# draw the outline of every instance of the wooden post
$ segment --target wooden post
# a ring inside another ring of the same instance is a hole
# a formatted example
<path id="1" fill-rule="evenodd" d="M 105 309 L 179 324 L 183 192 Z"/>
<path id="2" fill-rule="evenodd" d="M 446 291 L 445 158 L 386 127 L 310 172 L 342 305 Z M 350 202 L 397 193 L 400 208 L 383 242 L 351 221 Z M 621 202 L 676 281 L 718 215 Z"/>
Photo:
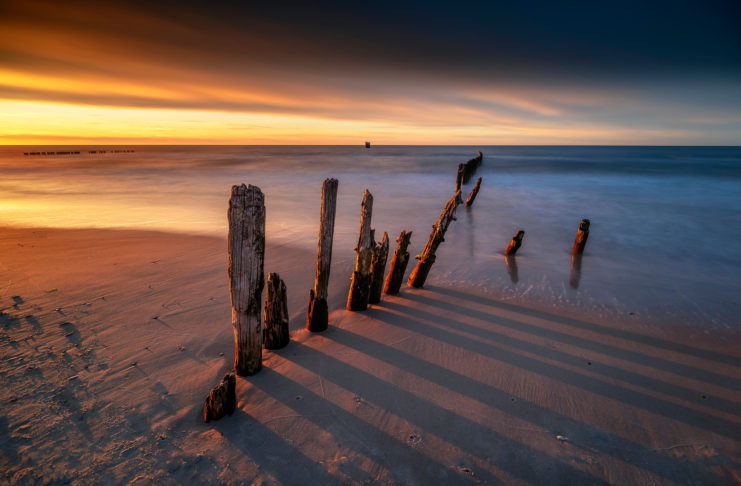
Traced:
<path id="1" fill-rule="evenodd" d="M 520 247 L 525 233 L 523 230 L 519 230 L 515 236 L 512 239 L 507 247 L 504 252 L 505 255 L 515 255 L 517 251 Z"/>
<path id="2" fill-rule="evenodd" d="M 370 286 L 370 268 L 373 252 L 374 243 L 371 227 L 371 222 L 373 198 L 370 192 L 365 189 L 361 206 L 361 216 L 358 245 L 355 249 L 357 253 L 356 266 L 352 276 L 351 284 L 347 302 L 347 310 L 354 311 L 362 311 L 367 309 Z"/>
<path id="3" fill-rule="evenodd" d="M 371 280 L 369 296 L 369 304 L 375 304 L 380 303 L 383 284 L 384 283 L 383 279 L 388 256 L 389 246 L 388 236 L 386 232 L 384 232 L 382 240 L 374 249 L 371 264 Z"/>
<path id="4" fill-rule="evenodd" d="M 512 282 L 516 284 L 519 280 L 518 275 L 518 269 L 515 255 L 505 255 L 505 262 L 506 268 Z"/>
<path id="5" fill-rule="evenodd" d="M 289 332 L 289 317 L 287 307 L 287 294 L 285 284 L 277 273 L 268 273 L 266 297 L 264 313 L 265 326 L 264 341 L 264 347 L 271 350 L 283 348 L 288 344 L 290 339 Z"/>
<path id="6" fill-rule="evenodd" d="M 421 254 L 415 257 L 418 261 L 408 280 L 408 285 L 413 287 L 420 288 L 424 285 L 428 274 L 436 258 L 435 253 L 438 247 L 444 240 L 444 236 L 451 221 L 453 221 L 455 212 L 460 196 L 459 190 L 449 201 L 435 224 L 429 238 L 425 248 Z"/>
<path id="7" fill-rule="evenodd" d="M 478 152 L 478 156 L 474 158 L 467 161 L 463 166 L 463 175 L 462 180 L 463 184 L 467 184 L 472 176 L 474 175 L 477 169 L 480 165 L 482 161 L 483 156 L 481 152 Z"/>
<path id="8" fill-rule="evenodd" d="M 572 253 L 569 282 L 572 289 L 577 289 L 579 286 L 581 275 L 582 259 L 583 253 Z"/>
<path id="9" fill-rule="evenodd" d="M 573 249 L 571 254 L 583 253 L 589 235 L 590 219 L 582 219 L 577 233 Z"/>
<path id="10" fill-rule="evenodd" d="M 465 164 L 461 163 L 458 165 L 458 169 L 456 181 L 456 193 L 460 193 L 464 175 L 464 165 Z"/>
<path id="11" fill-rule="evenodd" d="M 384 286 L 384 293 L 391 295 L 398 294 L 409 259 L 410 255 L 407 250 L 412 233 L 412 231 L 402 231 L 397 239 L 397 248 L 390 263 L 389 270 Z"/>
<path id="12" fill-rule="evenodd" d="M 469 195 L 465 203 L 465 207 L 470 207 L 473 203 L 479 191 L 482 180 L 482 179 L 483 178 L 479 177 L 473 189 Z"/>
<path id="13" fill-rule="evenodd" d="M 316 274 L 314 288 L 310 291 L 310 295 L 308 307 L 306 328 L 312 332 L 320 332 L 326 330 L 328 326 L 328 308 L 327 304 L 328 290 L 328 284 L 330 273 L 333 236 L 335 218 L 338 183 L 337 179 L 326 179 L 323 184 L 320 217 L 320 224 L 318 240 Z"/>
<path id="14" fill-rule="evenodd" d="M 235 371 L 239 376 L 253 375 L 261 369 L 262 336 L 261 331 L 261 295 L 264 285 L 265 216 L 264 195 L 257 186 L 232 186 L 228 212 L 229 227 L 228 248 L 228 269 L 232 309 L 232 322 L 235 340 Z"/>
<path id="15" fill-rule="evenodd" d="M 211 420 L 217 420 L 226 415 L 232 415 L 236 407 L 236 394 L 235 392 L 236 378 L 233 373 L 229 373 L 223 376 L 221 383 L 211 390 L 204 403 L 203 416 L 204 422 L 208 423 Z"/>

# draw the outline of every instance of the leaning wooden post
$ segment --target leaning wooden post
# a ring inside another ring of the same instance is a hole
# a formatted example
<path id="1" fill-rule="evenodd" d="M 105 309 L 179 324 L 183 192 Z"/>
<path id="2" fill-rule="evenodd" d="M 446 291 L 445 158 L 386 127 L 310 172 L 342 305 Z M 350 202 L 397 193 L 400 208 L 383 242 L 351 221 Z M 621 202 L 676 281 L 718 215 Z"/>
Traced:
<path id="1" fill-rule="evenodd" d="M 577 233 L 573 249 L 571 254 L 583 253 L 589 235 L 590 219 L 582 219 Z"/>
<path id="2" fill-rule="evenodd" d="M 398 294 L 409 259 L 410 255 L 407 250 L 412 233 L 412 231 L 402 231 L 396 241 L 398 245 L 390 263 L 389 270 L 384 286 L 384 293 L 391 295 Z"/>
<path id="3" fill-rule="evenodd" d="M 473 189 L 469 195 L 465 203 L 465 207 L 470 207 L 473 203 L 479 191 L 482 180 L 482 179 L 483 178 L 479 177 Z"/>
<path id="4" fill-rule="evenodd" d="M 383 284 L 383 279 L 388 255 L 389 247 L 388 234 L 384 232 L 382 240 L 374 249 L 371 264 L 371 279 L 369 295 L 369 304 L 375 304 L 380 303 Z"/>
<path id="5" fill-rule="evenodd" d="M 356 262 L 356 266 L 352 276 L 351 284 L 347 302 L 347 310 L 354 311 L 362 311 L 367 309 L 370 286 L 370 268 L 373 252 L 374 243 L 371 228 L 371 222 L 373 198 L 370 192 L 365 190 L 361 206 L 361 217 L 358 243 L 356 249 L 357 255 Z"/>
<path id="6" fill-rule="evenodd" d="M 264 285 L 265 215 L 264 195 L 258 187 L 251 185 L 247 186 L 243 185 L 232 187 L 228 213 L 229 227 L 228 250 L 228 269 L 232 309 L 232 322 L 235 340 L 235 371 L 239 376 L 253 375 L 261 369 L 262 336 L 261 331 L 261 295 Z"/>
<path id="7" fill-rule="evenodd" d="M 438 247 L 444 240 L 444 236 L 451 221 L 455 220 L 454 215 L 460 196 L 460 190 L 449 201 L 435 224 L 429 238 L 425 248 L 421 254 L 415 257 L 418 261 L 408 280 L 408 285 L 413 287 L 420 288 L 424 285 L 428 274 L 436 258 L 435 253 Z"/>
<path id="8" fill-rule="evenodd" d="M 314 289 L 310 290 L 306 327 L 310 332 L 320 332 L 326 330 L 328 326 L 328 309 L 327 302 L 332 250 L 333 235 L 335 218 L 338 183 L 337 179 L 326 179 L 323 184 L 320 217 L 320 224 L 318 240 L 316 273 Z"/>
<path id="9" fill-rule="evenodd" d="M 287 307 L 287 294 L 285 284 L 277 273 L 268 273 L 266 297 L 264 312 L 265 330 L 263 343 L 266 349 L 280 349 L 286 346 L 289 342 L 289 317 Z"/>
<path id="10" fill-rule="evenodd" d="M 504 252 L 505 255 L 510 255 L 514 256 L 522 244 L 522 241 L 525 233 L 523 230 L 519 230 L 515 236 L 512 239 L 507 247 Z"/>

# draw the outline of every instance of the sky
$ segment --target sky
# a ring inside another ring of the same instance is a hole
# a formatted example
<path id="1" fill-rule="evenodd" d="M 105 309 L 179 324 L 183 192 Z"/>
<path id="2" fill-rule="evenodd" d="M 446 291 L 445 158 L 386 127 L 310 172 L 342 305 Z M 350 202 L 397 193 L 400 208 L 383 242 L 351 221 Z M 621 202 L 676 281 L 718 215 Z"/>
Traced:
<path id="1" fill-rule="evenodd" d="M 485 144 L 740 145 L 741 132 L 741 2 L 555 1 L 501 2 L 379 2 L 69 1 L 0 0 L 0 144 L 361 144 L 367 139 L 376 144 Z"/>

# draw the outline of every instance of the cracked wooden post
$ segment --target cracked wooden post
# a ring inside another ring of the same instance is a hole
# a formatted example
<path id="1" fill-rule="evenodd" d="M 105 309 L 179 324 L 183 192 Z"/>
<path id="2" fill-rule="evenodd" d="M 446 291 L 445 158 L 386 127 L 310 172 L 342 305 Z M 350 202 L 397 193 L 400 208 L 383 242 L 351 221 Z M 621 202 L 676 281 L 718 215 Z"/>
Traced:
<path id="1" fill-rule="evenodd" d="M 460 198 L 460 190 L 448 201 L 445 207 L 436 223 L 433 225 L 433 229 L 425 248 L 421 254 L 415 257 L 418 261 L 408 280 L 408 285 L 412 287 L 421 288 L 424 284 L 431 268 L 436 258 L 435 253 L 438 247 L 444 240 L 444 236 L 451 221 L 455 220 L 454 216 L 457 205 Z"/>
<path id="2" fill-rule="evenodd" d="M 410 255 L 407 250 L 412 233 L 412 231 L 402 230 L 397 240 L 397 248 L 390 263 L 389 270 L 384 286 L 384 293 L 389 295 L 398 294 L 402 283 L 404 274 L 409 260 Z"/>
<path id="3" fill-rule="evenodd" d="M 579 254 L 583 253 L 589 234 L 590 219 L 582 219 L 576 236 L 572 254 Z"/>
<path id="4" fill-rule="evenodd" d="M 235 390 L 236 382 L 236 376 L 232 373 L 228 373 L 223 377 L 221 382 L 216 387 L 211 390 L 204 403 L 203 414 L 204 422 L 207 423 L 213 420 L 218 420 L 226 415 L 232 415 L 236 407 L 236 394 Z"/>
<path id="5" fill-rule="evenodd" d="M 251 185 L 247 186 L 243 185 L 232 187 L 228 213 L 229 226 L 228 249 L 228 269 L 232 310 L 232 324 L 234 329 L 235 347 L 235 358 L 234 367 L 237 374 L 241 376 L 256 374 L 261 368 L 262 335 L 261 330 L 261 295 L 264 285 L 265 215 L 264 195 L 258 187 Z"/>
<path id="6" fill-rule="evenodd" d="M 310 332 L 320 332 L 326 330 L 328 326 L 328 308 L 327 304 L 328 290 L 328 283 L 330 274 L 332 247 L 338 185 L 337 179 L 325 179 L 322 188 L 322 194 L 320 216 L 320 224 L 317 251 L 317 262 L 314 289 L 310 290 L 306 327 Z"/>
<path id="7" fill-rule="evenodd" d="M 354 311 L 362 311 L 367 309 L 370 286 L 370 268 L 373 252 L 374 242 L 371 227 L 371 222 L 373 198 L 370 192 L 365 189 L 361 206 L 361 217 L 358 244 L 355 249 L 357 254 L 356 262 L 356 266 L 352 276 L 351 284 L 347 302 L 347 310 Z"/>
<path id="8" fill-rule="evenodd" d="M 384 283 L 383 279 L 388 256 L 389 246 L 388 236 L 386 232 L 384 232 L 382 240 L 374 249 L 371 264 L 371 279 L 369 295 L 369 304 L 375 304 L 380 303 L 383 284 Z"/>
<path id="9" fill-rule="evenodd" d="M 289 329 L 289 317 L 287 307 L 287 293 L 285 284 L 277 273 L 268 273 L 266 296 L 264 312 L 265 329 L 264 334 L 264 347 L 271 350 L 284 348 L 290 341 Z"/>
<path id="10" fill-rule="evenodd" d="M 470 207 L 473 203 L 479 191 L 482 180 L 482 179 L 483 178 L 479 177 L 473 189 L 469 195 L 465 203 L 465 207 Z"/>
<path id="11" fill-rule="evenodd" d="M 512 239 L 507 247 L 504 252 L 505 255 L 510 255 L 514 256 L 522 244 L 522 241 L 525 233 L 523 230 L 519 230 L 515 236 Z"/>

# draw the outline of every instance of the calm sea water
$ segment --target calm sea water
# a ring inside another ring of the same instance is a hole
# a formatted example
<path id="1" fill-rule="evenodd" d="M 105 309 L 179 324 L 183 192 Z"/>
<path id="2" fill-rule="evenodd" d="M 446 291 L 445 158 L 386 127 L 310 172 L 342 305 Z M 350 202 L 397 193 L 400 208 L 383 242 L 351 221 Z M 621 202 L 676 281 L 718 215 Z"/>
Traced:
<path id="1" fill-rule="evenodd" d="M 429 282 L 474 287 L 497 298 L 586 312 L 609 319 L 642 322 L 655 321 L 735 332 L 741 329 L 741 147 L 661 147 L 381 146 L 372 148 L 339 146 L 232 146 L 30 147 L 0 146 L 0 225 L 139 228 L 225 236 L 228 196 L 232 184 L 247 183 L 259 186 L 266 195 L 268 239 L 274 244 L 287 244 L 315 251 L 321 183 L 327 176 L 340 179 L 334 248 L 336 256 L 350 258 L 357 238 L 361 195 L 366 187 L 374 196 L 373 223 L 378 235 L 387 230 L 392 242 L 403 228 L 414 230 L 411 252 L 420 252 L 440 211 L 453 192 L 457 166 L 483 150 L 484 161 L 477 175 L 483 178 L 482 189 L 472 209 L 461 208 L 439 252 Z M 592 225 L 578 286 L 573 285 L 570 252 L 580 218 L 590 218 Z M 516 282 L 501 253 L 518 229 L 526 230 L 525 240 L 516 258 Z M 80 151 L 79 155 L 23 156 L 28 152 Z M 134 153 L 111 153 L 126 148 Z M 463 188 L 470 192 L 473 181 Z"/>

